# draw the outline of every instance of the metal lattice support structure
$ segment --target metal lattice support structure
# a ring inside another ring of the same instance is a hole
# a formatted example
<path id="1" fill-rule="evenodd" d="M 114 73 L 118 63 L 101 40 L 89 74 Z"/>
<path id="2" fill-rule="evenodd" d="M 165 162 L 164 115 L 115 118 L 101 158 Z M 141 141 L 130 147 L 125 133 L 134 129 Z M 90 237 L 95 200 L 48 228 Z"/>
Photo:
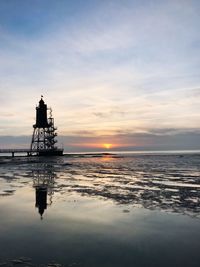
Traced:
<path id="1" fill-rule="evenodd" d="M 62 155 L 63 151 L 63 149 L 58 149 L 55 145 L 58 141 L 55 139 L 57 135 L 56 131 L 57 129 L 54 125 L 54 119 L 52 116 L 52 109 L 48 109 L 42 98 L 39 102 L 39 106 L 36 109 L 36 124 L 33 125 L 34 130 L 33 131 L 32 139 L 30 149 L 33 153 L 37 153 L 40 155 Z M 47 111 L 49 111 L 49 115 L 47 117 Z"/>
<path id="2" fill-rule="evenodd" d="M 58 135 L 57 134 L 55 131 L 58 129 L 54 126 L 54 119 L 51 117 L 48 118 L 48 123 L 49 127 L 44 128 L 40 128 L 36 127 L 36 125 L 32 126 L 34 127 L 31 144 L 31 149 L 32 151 L 47 150 L 52 150 L 56 149 L 55 145 L 57 142 L 58 141 L 54 138 Z"/>

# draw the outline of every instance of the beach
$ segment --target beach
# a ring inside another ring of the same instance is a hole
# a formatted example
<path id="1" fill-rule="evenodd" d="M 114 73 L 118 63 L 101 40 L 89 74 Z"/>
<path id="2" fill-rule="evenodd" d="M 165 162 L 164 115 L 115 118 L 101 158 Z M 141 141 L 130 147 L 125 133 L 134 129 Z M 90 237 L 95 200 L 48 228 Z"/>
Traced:
<path id="1" fill-rule="evenodd" d="M 0 158 L 0 212 L 1 216 L 0 229 L 0 266 L 141 266 L 199 266 L 200 258 L 199 252 L 200 238 L 200 153 L 180 153 L 152 153 L 134 154 L 130 153 L 66 155 L 59 157 L 17 157 L 13 158 L 4 156 Z"/>

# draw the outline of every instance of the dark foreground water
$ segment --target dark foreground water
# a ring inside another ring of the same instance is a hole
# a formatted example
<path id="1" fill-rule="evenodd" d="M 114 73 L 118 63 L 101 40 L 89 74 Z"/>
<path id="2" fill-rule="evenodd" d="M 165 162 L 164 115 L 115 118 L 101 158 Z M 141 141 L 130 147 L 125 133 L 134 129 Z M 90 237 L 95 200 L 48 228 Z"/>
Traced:
<path id="1" fill-rule="evenodd" d="M 185 154 L 181 155 L 105 155 L 101 157 L 81 157 L 35 158 L 18 157 L 13 159 L 4 157 L 0 157 L 0 266 L 86 266 L 90 267 L 107 266 L 154 266 L 187 266 L 191 267 L 200 265 L 200 155 Z"/>

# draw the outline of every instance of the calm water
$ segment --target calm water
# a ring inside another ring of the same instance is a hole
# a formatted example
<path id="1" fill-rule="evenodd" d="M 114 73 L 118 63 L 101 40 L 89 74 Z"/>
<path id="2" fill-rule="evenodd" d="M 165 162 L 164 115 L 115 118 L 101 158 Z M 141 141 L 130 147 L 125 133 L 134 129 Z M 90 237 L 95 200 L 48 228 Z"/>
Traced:
<path id="1" fill-rule="evenodd" d="M 89 156 L 83 157 L 36 158 L 17 157 L 13 158 L 0 157 L 0 266 L 45 266 L 113 266 L 200 266 L 200 154 L 133 155 L 128 154 L 126 155 L 105 155 L 101 157 Z"/>

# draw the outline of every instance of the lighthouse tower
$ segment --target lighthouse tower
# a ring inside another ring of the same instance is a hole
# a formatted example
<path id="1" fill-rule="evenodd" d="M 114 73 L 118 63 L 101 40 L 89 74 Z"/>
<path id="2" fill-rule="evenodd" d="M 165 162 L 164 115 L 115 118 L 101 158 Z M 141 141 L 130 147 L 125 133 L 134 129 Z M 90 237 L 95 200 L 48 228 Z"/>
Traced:
<path id="1" fill-rule="evenodd" d="M 47 108 L 47 105 L 44 103 L 43 96 L 41 96 L 41 101 L 40 99 L 39 104 L 36 108 L 36 122 L 33 126 L 33 133 L 32 137 L 31 146 L 30 148 L 32 153 L 35 153 L 40 156 L 51 155 L 62 155 L 63 153 L 63 149 L 59 149 L 55 144 L 57 143 L 57 140 L 55 139 L 57 135 L 56 131 L 57 129 L 54 125 L 54 119 L 52 116 L 52 110 Z M 49 111 L 49 115 L 48 116 L 47 111 Z"/>

